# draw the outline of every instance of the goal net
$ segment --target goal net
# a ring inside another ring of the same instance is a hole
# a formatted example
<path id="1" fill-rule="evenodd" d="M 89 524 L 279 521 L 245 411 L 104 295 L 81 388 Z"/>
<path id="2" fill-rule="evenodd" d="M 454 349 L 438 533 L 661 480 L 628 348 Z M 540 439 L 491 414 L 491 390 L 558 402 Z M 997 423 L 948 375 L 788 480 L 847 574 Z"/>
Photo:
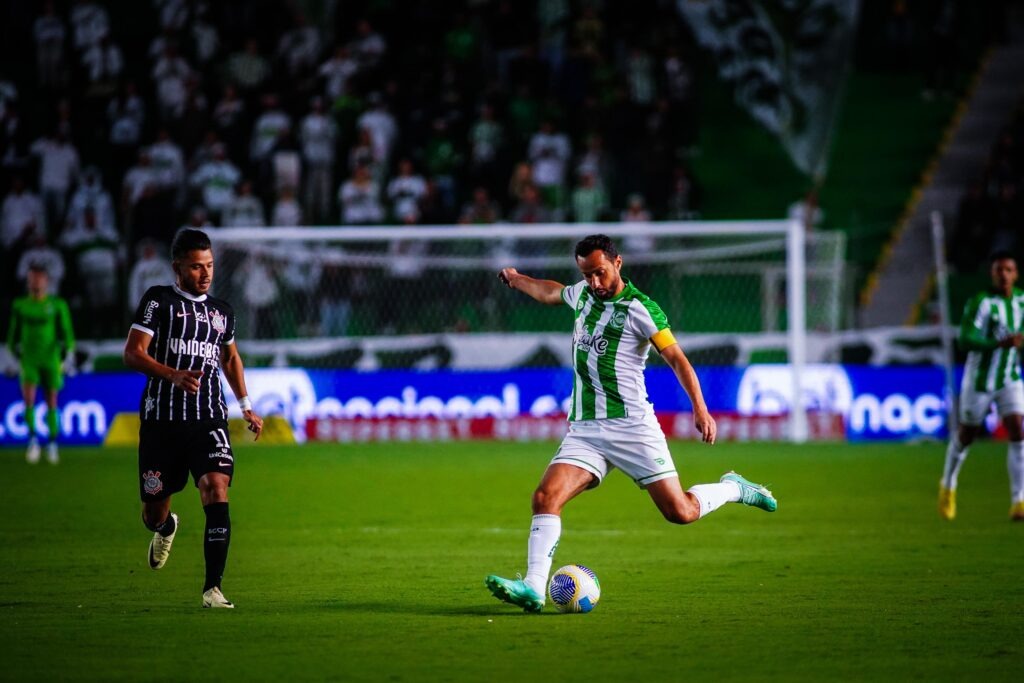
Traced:
<path id="1" fill-rule="evenodd" d="M 349 368 L 364 370 L 399 368 L 468 370 L 570 365 L 570 346 L 566 337 L 572 320 L 562 306 L 545 307 L 501 285 L 495 274 L 508 265 L 530 275 L 569 284 L 581 279 L 572 254 L 577 240 L 598 231 L 613 237 L 623 257 L 623 274 L 662 306 L 694 365 L 745 365 L 759 361 L 790 364 L 789 396 L 800 396 L 808 330 L 834 331 L 841 325 L 844 247 L 840 233 L 806 233 L 793 221 L 602 224 L 226 229 L 210 231 L 217 251 L 218 272 L 214 293 L 232 302 L 236 310 L 240 342 L 249 365 Z M 806 439 L 805 413 L 791 411 L 791 438 Z"/>
<path id="2" fill-rule="evenodd" d="M 544 307 L 501 285 L 495 274 L 510 265 L 527 274 L 570 284 L 581 279 L 572 254 L 580 237 L 600 231 L 613 237 L 623 257 L 623 274 L 664 308 L 673 327 L 687 338 L 687 348 L 696 363 L 728 365 L 789 360 L 788 268 L 798 265 L 806 278 L 806 330 L 836 332 L 843 322 L 844 236 L 837 232 L 807 234 L 799 265 L 787 258 L 789 222 L 747 222 L 458 226 L 226 229 L 210 231 L 218 250 L 216 293 L 235 305 L 240 339 L 258 343 L 249 348 L 273 355 L 301 356 L 304 365 L 337 367 L 354 363 L 344 358 L 354 343 L 413 352 L 427 335 L 465 336 L 465 344 L 478 335 L 516 335 L 529 348 L 528 338 L 567 332 L 568 317 L 560 307 Z M 507 359 L 510 366 L 546 363 L 538 346 L 539 357 Z"/>

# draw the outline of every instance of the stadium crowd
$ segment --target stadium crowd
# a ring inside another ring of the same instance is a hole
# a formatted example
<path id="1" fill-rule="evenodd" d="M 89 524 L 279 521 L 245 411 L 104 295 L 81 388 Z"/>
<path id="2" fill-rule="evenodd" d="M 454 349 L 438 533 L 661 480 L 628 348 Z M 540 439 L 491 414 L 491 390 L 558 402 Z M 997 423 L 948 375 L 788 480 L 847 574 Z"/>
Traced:
<path id="1" fill-rule="evenodd" d="M 1024 101 L 1022 101 L 1010 121 L 999 135 L 990 154 L 982 177 L 971 184 L 961 202 L 951 241 L 950 259 L 958 271 L 967 274 L 975 273 L 981 267 L 987 267 L 989 255 L 994 252 L 1007 251 L 1016 255 L 1018 262 L 1024 262 L 1024 241 L 1021 237 L 1021 227 L 1024 223 L 1024 198 L 1021 193 L 1024 186 Z"/>
<path id="2" fill-rule="evenodd" d="M 166 247 L 179 227 L 469 223 L 683 219 L 696 215 L 699 191 L 684 162 L 696 135 L 694 71 L 675 3 L 653 0 L 625 3 L 597 0 L 350 2 L 156 0 L 118 4 L 77 0 L 69 2 L 16 3 L 8 10 L 4 67 L 0 74 L 0 170 L 4 195 L 0 223 L 5 307 L 31 263 L 44 263 L 74 309 L 83 337 L 117 336 L 124 316 L 150 284 L 169 281 Z"/>

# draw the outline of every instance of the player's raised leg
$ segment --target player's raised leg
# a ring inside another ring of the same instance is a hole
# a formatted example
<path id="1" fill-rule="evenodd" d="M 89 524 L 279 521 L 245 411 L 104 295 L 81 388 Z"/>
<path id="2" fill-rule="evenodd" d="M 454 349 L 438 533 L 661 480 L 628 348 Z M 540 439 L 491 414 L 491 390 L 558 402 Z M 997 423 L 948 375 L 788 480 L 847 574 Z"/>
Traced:
<path id="1" fill-rule="evenodd" d="M 567 502 L 593 485 L 597 477 L 588 470 L 572 465 L 560 463 L 551 463 L 532 497 L 532 508 L 533 514 L 528 542 L 526 577 L 521 579 L 508 579 L 493 575 L 487 577 L 486 584 L 496 598 L 523 608 L 526 612 L 540 612 L 544 604 L 547 580 L 561 533 L 561 510 Z"/>
<path id="2" fill-rule="evenodd" d="M 206 576 L 203 591 L 203 608 L 234 608 L 233 604 L 225 598 L 220 590 L 228 554 L 231 527 L 228 505 L 228 487 L 231 476 L 218 472 L 208 472 L 201 477 L 198 483 L 201 499 L 206 515 L 206 526 L 204 534 L 204 554 L 206 566 Z"/>
<path id="3" fill-rule="evenodd" d="M 771 493 L 764 487 L 749 481 L 735 473 L 731 472 L 724 475 L 719 483 L 693 485 L 687 492 L 682 490 L 678 477 L 673 476 L 655 481 L 646 487 L 650 497 L 667 521 L 677 524 L 689 524 L 707 515 L 728 503 L 741 503 L 752 506 L 771 512 L 777 510 L 777 502 Z"/>
<path id="4" fill-rule="evenodd" d="M 143 524 L 154 533 L 149 545 L 147 556 L 150 568 L 154 570 L 161 569 L 167 562 L 179 524 L 177 515 L 170 512 L 171 497 L 170 496 L 157 500 L 148 500 L 143 503 Z"/>

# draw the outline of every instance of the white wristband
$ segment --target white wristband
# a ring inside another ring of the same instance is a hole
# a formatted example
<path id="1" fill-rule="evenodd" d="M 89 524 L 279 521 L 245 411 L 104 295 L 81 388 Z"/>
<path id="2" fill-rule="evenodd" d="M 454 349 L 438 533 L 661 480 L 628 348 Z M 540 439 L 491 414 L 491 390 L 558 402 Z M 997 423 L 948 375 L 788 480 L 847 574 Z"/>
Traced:
<path id="1" fill-rule="evenodd" d="M 239 399 L 239 405 L 242 412 L 248 411 L 252 409 L 252 403 L 248 396 L 246 396 Z"/>

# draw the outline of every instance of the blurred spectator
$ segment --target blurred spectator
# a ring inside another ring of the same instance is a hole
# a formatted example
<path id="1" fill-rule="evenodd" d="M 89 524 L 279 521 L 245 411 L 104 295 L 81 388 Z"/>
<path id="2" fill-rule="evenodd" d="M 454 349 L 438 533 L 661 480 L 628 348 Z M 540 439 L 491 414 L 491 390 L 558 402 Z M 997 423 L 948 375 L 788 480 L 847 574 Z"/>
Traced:
<path id="1" fill-rule="evenodd" d="M 78 303 L 88 314 L 80 317 L 87 336 L 101 338 L 108 334 L 117 317 L 118 255 L 119 236 L 112 224 L 98 224 L 96 213 L 90 208 L 85 208 L 81 226 L 65 230 L 60 243 L 72 253 L 76 276 L 74 290 L 79 297 Z"/>
<path id="2" fill-rule="evenodd" d="M 572 193 L 571 204 L 573 221 L 581 223 L 590 223 L 602 220 L 609 207 L 608 198 L 603 188 L 597 183 L 593 174 L 588 172 L 580 173 L 579 183 Z"/>
<path id="3" fill-rule="evenodd" d="M 210 221 L 205 207 L 201 206 L 195 206 L 190 213 L 188 222 L 182 227 L 185 228 L 205 230 L 216 227 Z"/>
<path id="4" fill-rule="evenodd" d="M 110 41 L 109 37 L 104 36 L 101 40 L 86 50 L 82 56 L 82 63 L 85 68 L 88 79 L 94 87 L 102 86 L 105 91 L 112 91 L 116 86 L 116 82 L 124 70 L 124 59 L 120 48 Z"/>
<path id="5" fill-rule="evenodd" d="M 667 202 L 667 219 L 672 220 L 691 220 L 697 218 L 699 214 L 697 207 L 699 200 L 699 191 L 693 179 L 685 168 L 680 166 L 674 169 L 672 184 Z"/>
<path id="6" fill-rule="evenodd" d="M 433 124 L 432 133 L 426 144 L 424 151 L 424 164 L 426 169 L 436 186 L 443 209 L 447 212 L 453 212 L 456 207 L 455 201 L 458 190 L 456 182 L 456 175 L 462 162 L 462 158 L 450 134 L 446 121 L 442 118 L 436 118 Z"/>
<path id="7" fill-rule="evenodd" d="M 121 205 L 124 212 L 124 219 L 123 223 L 132 242 L 146 236 L 162 241 L 170 238 L 174 226 L 175 218 L 171 210 L 172 205 L 168 193 L 162 190 L 160 173 L 152 164 L 148 148 L 139 150 L 137 163 L 125 175 L 123 180 Z"/>
<path id="8" fill-rule="evenodd" d="M 551 221 L 551 215 L 547 208 L 543 205 L 538 189 L 532 185 L 527 185 L 523 188 L 522 197 L 511 216 L 512 222 L 526 224 L 547 223 Z"/>
<path id="9" fill-rule="evenodd" d="M 0 238 L 5 251 L 16 253 L 27 247 L 34 237 L 46 238 L 46 221 L 43 205 L 39 198 L 27 188 L 23 178 L 16 176 L 13 181 L 11 189 L 5 197 L 2 207 L 2 232 Z"/>
<path id="10" fill-rule="evenodd" d="M 305 212 L 309 221 L 318 223 L 329 220 L 334 184 L 334 169 L 338 130 L 333 119 L 325 115 L 323 102 L 320 97 L 315 97 L 312 102 L 312 111 L 301 121 L 300 134 L 305 172 Z"/>
<path id="11" fill-rule="evenodd" d="M 252 131 L 250 151 L 251 159 L 255 162 L 266 160 L 274 149 L 280 136 L 291 128 L 291 118 L 280 108 L 277 96 L 273 94 L 267 94 L 262 99 L 263 112 L 256 121 Z"/>
<path id="12" fill-rule="evenodd" d="M 135 158 L 145 123 L 145 105 L 138 95 L 135 83 L 129 80 L 123 86 L 119 94 L 110 100 L 106 112 L 110 127 L 108 140 L 111 146 L 111 155 L 109 167 L 111 178 L 120 178 Z"/>
<path id="13" fill-rule="evenodd" d="M 272 216 L 272 225 L 276 227 L 291 227 L 303 225 L 302 211 L 298 201 L 296 201 L 293 188 L 289 186 L 280 188 L 278 200 L 275 204 Z"/>
<path id="14" fill-rule="evenodd" d="M 20 109 L 17 103 L 9 100 L 3 108 L 3 112 L 0 116 L 0 167 L 3 171 L 2 178 L 6 179 L 13 174 L 20 174 L 28 171 L 29 161 L 29 136 L 28 131 L 20 115 Z"/>
<path id="15" fill-rule="evenodd" d="M 398 127 L 395 119 L 388 109 L 379 93 L 372 93 L 368 99 L 370 106 L 368 110 L 359 117 L 357 124 L 359 128 L 369 130 L 374 150 L 374 155 L 379 164 L 385 169 L 390 160 L 390 156 L 398 136 Z"/>
<path id="16" fill-rule="evenodd" d="M 212 115 L 212 119 L 218 133 L 219 138 L 227 145 L 230 157 L 234 159 L 242 159 L 246 153 L 246 133 L 244 129 L 245 111 L 245 104 L 238 96 L 236 87 L 232 84 L 226 84 L 222 96 L 215 106 Z"/>
<path id="17" fill-rule="evenodd" d="M 640 47 L 632 48 L 626 61 L 626 81 L 628 85 L 630 101 L 638 106 L 649 106 L 653 101 L 656 95 L 653 61 L 648 53 Z"/>
<path id="18" fill-rule="evenodd" d="M 190 27 L 191 42 L 196 65 L 200 68 L 206 67 L 216 55 L 220 46 L 220 38 L 216 27 L 207 21 L 207 4 L 200 2 L 195 5 L 196 17 Z"/>
<path id="19" fill-rule="evenodd" d="M 352 278 L 349 269 L 340 260 L 340 256 L 332 255 L 333 257 L 325 260 L 317 286 L 316 295 L 319 302 L 320 326 L 319 331 L 322 336 L 331 337 L 344 336 L 347 332 L 352 310 L 351 292 L 352 288 Z"/>
<path id="20" fill-rule="evenodd" d="M 278 57 L 284 62 L 288 75 L 294 78 L 316 65 L 316 61 L 320 54 L 321 42 L 319 30 L 315 26 L 311 26 L 303 13 L 298 13 L 295 18 L 295 26 L 290 30 L 282 34 L 278 44 L 277 51 Z"/>
<path id="21" fill-rule="evenodd" d="M 359 68 L 357 63 L 351 56 L 347 47 L 340 45 L 335 47 L 334 55 L 319 67 L 318 75 L 325 80 L 324 93 L 331 103 L 346 94 L 349 88 L 348 81 L 357 73 Z"/>
<path id="22" fill-rule="evenodd" d="M 370 23 L 364 19 L 357 23 L 357 36 L 349 46 L 349 50 L 361 69 L 373 69 L 377 67 L 387 50 L 387 44 L 383 37 L 374 31 Z"/>
<path id="23" fill-rule="evenodd" d="M 79 155 L 62 131 L 58 130 L 51 137 L 38 139 L 32 146 L 30 151 L 40 158 L 39 185 L 47 216 L 47 225 L 58 226 L 62 224 L 64 217 L 68 192 L 77 178 L 79 170 Z"/>
<path id="24" fill-rule="evenodd" d="M 131 310 L 136 307 L 146 291 L 153 286 L 174 284 L 174 274 L 165 255 L 162 254 L 157 242 L 148 239 L 140 242 L 137 251 L 137 259 L 132 269 L 129 277 L 127 303 L 127 310 Z"/>
<path id="25" fill-rule="evenodd" d="M 474 191 L 472 201 L 465 204 L 459 218 L 459 224 L 492 224 L 498 222 L 501 217 L 500 209 L 497 203 L 492 201 L 487 189 L 483 187 L 477 187 Z"/>
<path id="26" fill-rule="evenodd" d="M 49 277 L 50 293 L 55 294 L 59 292 L 66 271 L 64 258 L 58 250 L 49 245 L 45 239 L 38 235 L 33 238 L 28 249 L 22 253 L 17 265 L 16 274 L 19 281 L 24 281 L 32 265 L 41 265 L 46 271 Z"/>
<path id="27" fill-rule="evenodd" d="M 644 197 L 638 193 L 631 193 L 627 199 L 627 207 L 621 212 L 620 219 L 623 223 L 646 223 L 651 221 L 651 215 L 646 207 Z M 627 253 L 641 255 L 652 253 L 655 248 L 655 239 L 648 235 L 629 235 L 622 240 Z"/>
<path id="28" fill-rule="evenodd" d="M 543 194 L 544 203 L 550 208 L 558 208 L 563 205 L 562 196 L 568 162 L 571 157 L 571 146 L 567 135 L 556 131 L 553 120 L 545 120 L 542 124 L 540 130 L 532 136 L 529 144 L 528 155 L 533 167 L 533 181 Z"/>
<path id="29" fill-rule="evenodd" d="M 379 187 L 376 181 L 371 177 L 369 167 L 360 164 L 356 169 L 352 178 L 343 183 L 339 191 L 339 200 L 342 207 L 341 222 L 345 224 L 378 224 L 384 221 L 384 212 L 379 200 Z"/>
<path id="30" fill-rule="evenodd" d="M 222 222 L 223 227 L 264 227 L 266 223 L 262 203 L 253 195 L 251 181 L 243 180 L 239 185 L 238 192 L 231 203 L 225 210 Z"/>
<path id="31" fill-rule="evenodd" d="M 398 165 L 398 175 L 389 182 L 387 189 L 387 195 L 392 205 L 392 211 L 396 220 L 402 223 L 417 222 L 420 217 L 419 203 L 426 194 L 426 183 L 423 177 L 415 172 L 411 161 L 403 158 Z"/>
<path id="32" fill-rule="evenodd" d="M 87 0 L 76 0 L 70 15 L 73 32 L 74 48 L 81 52 L 87 49 L 109 34 L 109 17 L 106 9 L 98 3 Z"/>
<path id="33" fill-rule="evenodd" d="M 354 173 L 358 167 L 363 166 L 369 169 L 372 176 L 376 178 L 384 175 L 382 159 L 377 158 L 370 130 L 362 127 L 358 132 L 357 142 L 350 148 L 348 163 L 349 170 Z"/>
<path id="34" fill-rule="evenodd" d="M 65 24 L 62 18 L 56 14 L 54 0 L 47 0 L 43 4 L 43 13 L 36 20 L 33 27 L 33 34 L 36 45 L 36 74 L 39 86 L 46 88 L 58 88 L 64 86 L 65 78 L 64 47 L 66 32 Z"/>
<path id="35" fill-rule="evenodd" d="M 271 72 L 269 64 L 260 54 L 258 41 L 254 38 L 248 38 L 245 43 L 243 51 L 232 54 L 227 62 L 227 78 L 240 89 L 247 92 L 254 92 L 264 85 L 270 76 Z"/>
<path id="36" fill-rule="evenodd" d="M 485 103 L 480 110 L 480 117 L 471 128 L 470 135 L 470 150 L 471 172 L 476 181 L 484 185 L 491 190 L 497 188 L 499 155 L 503 142 L 504 133 L 501 124 L 496 121 L 494 107 Z"/>
<path id="37" fill-rule="evenodd" d="M 183 206 L 185 198 L 185 169 L 183 152 L 180 146 L 172 139 L 169 131 L 165 126 L 158 130 L 156 142 L 149 147 L 149 155 L 158 179 L 160 190 L 167 193 L 176 207 Z"/>
<path id="38" fill-rule="evenodd" d="M 84 169 L 81 182 L 72 195 L 67 214 L 66 224 L 69 229 L 78 229 L 84 225 L 84 217 L 86 209 L 91 209 L 97 217 L 97 224 L 102 225 L 116 226 L 116 220 L 112 198 L 103 185 L 100 170 L 92 165 Z"/>
<path id="39" fill-rule="evenodd" d="M 602 136 L 598 134 L 591 134 L 587 139 L 587 149 L 580 158 L 576 166 L 577 175 L 590 174 L 594 179 L 595 183 L 607 191 L 611 187 L 610 170 L 611 163 L 605 150 Z"/>
<path id="40" fill-rule="evenodd" d="M 526 188 L 531 187 L 533 183 L 533 170 L 528 162 L 520 162 L 515 167 L 509 181 L 507 202 L 508 200 L 508 206 L 515 206 L 524 199 Z"/>
<path id="41" fill-rule="evenodd" d="M 233 282 L 236 288 L 241 290 L 252 336 L 259 339 L 273 338 L 277 336 L 277 326 L 275 318 L 275 310 L 280 294 L 280 289 L 272 270 L 257 253 L 250 253 L 243 265 L 235 271 Z"/>
<path id="42" fill-rule="evenodd" d="M 200 189 L 203 203 L 216 222 L 220 222 L 223 213 L 232 203 L 234 199 L 234 189 L 240 180 L 241 175 L 237 167 L 226 158 L 226 150 L 222 144 L 216 144 L 213 150 L 213 159 L 204 162 L 194 171 L 190 179 L 191 186 Z"/>
<path id="43" fill-rule="evenodd" d="M 188 64 L 178 53 L 178 49 L 176 43 L 168 43 L 164 48 L 163 54 L 154 66 L 151 75 L 152 79 L 156 82 L 156 90 L 161 116 L 164 121 L 174 120 L 180 118 L 184 110 L 187 92 L 186 83 L 193 72 Z"/>

